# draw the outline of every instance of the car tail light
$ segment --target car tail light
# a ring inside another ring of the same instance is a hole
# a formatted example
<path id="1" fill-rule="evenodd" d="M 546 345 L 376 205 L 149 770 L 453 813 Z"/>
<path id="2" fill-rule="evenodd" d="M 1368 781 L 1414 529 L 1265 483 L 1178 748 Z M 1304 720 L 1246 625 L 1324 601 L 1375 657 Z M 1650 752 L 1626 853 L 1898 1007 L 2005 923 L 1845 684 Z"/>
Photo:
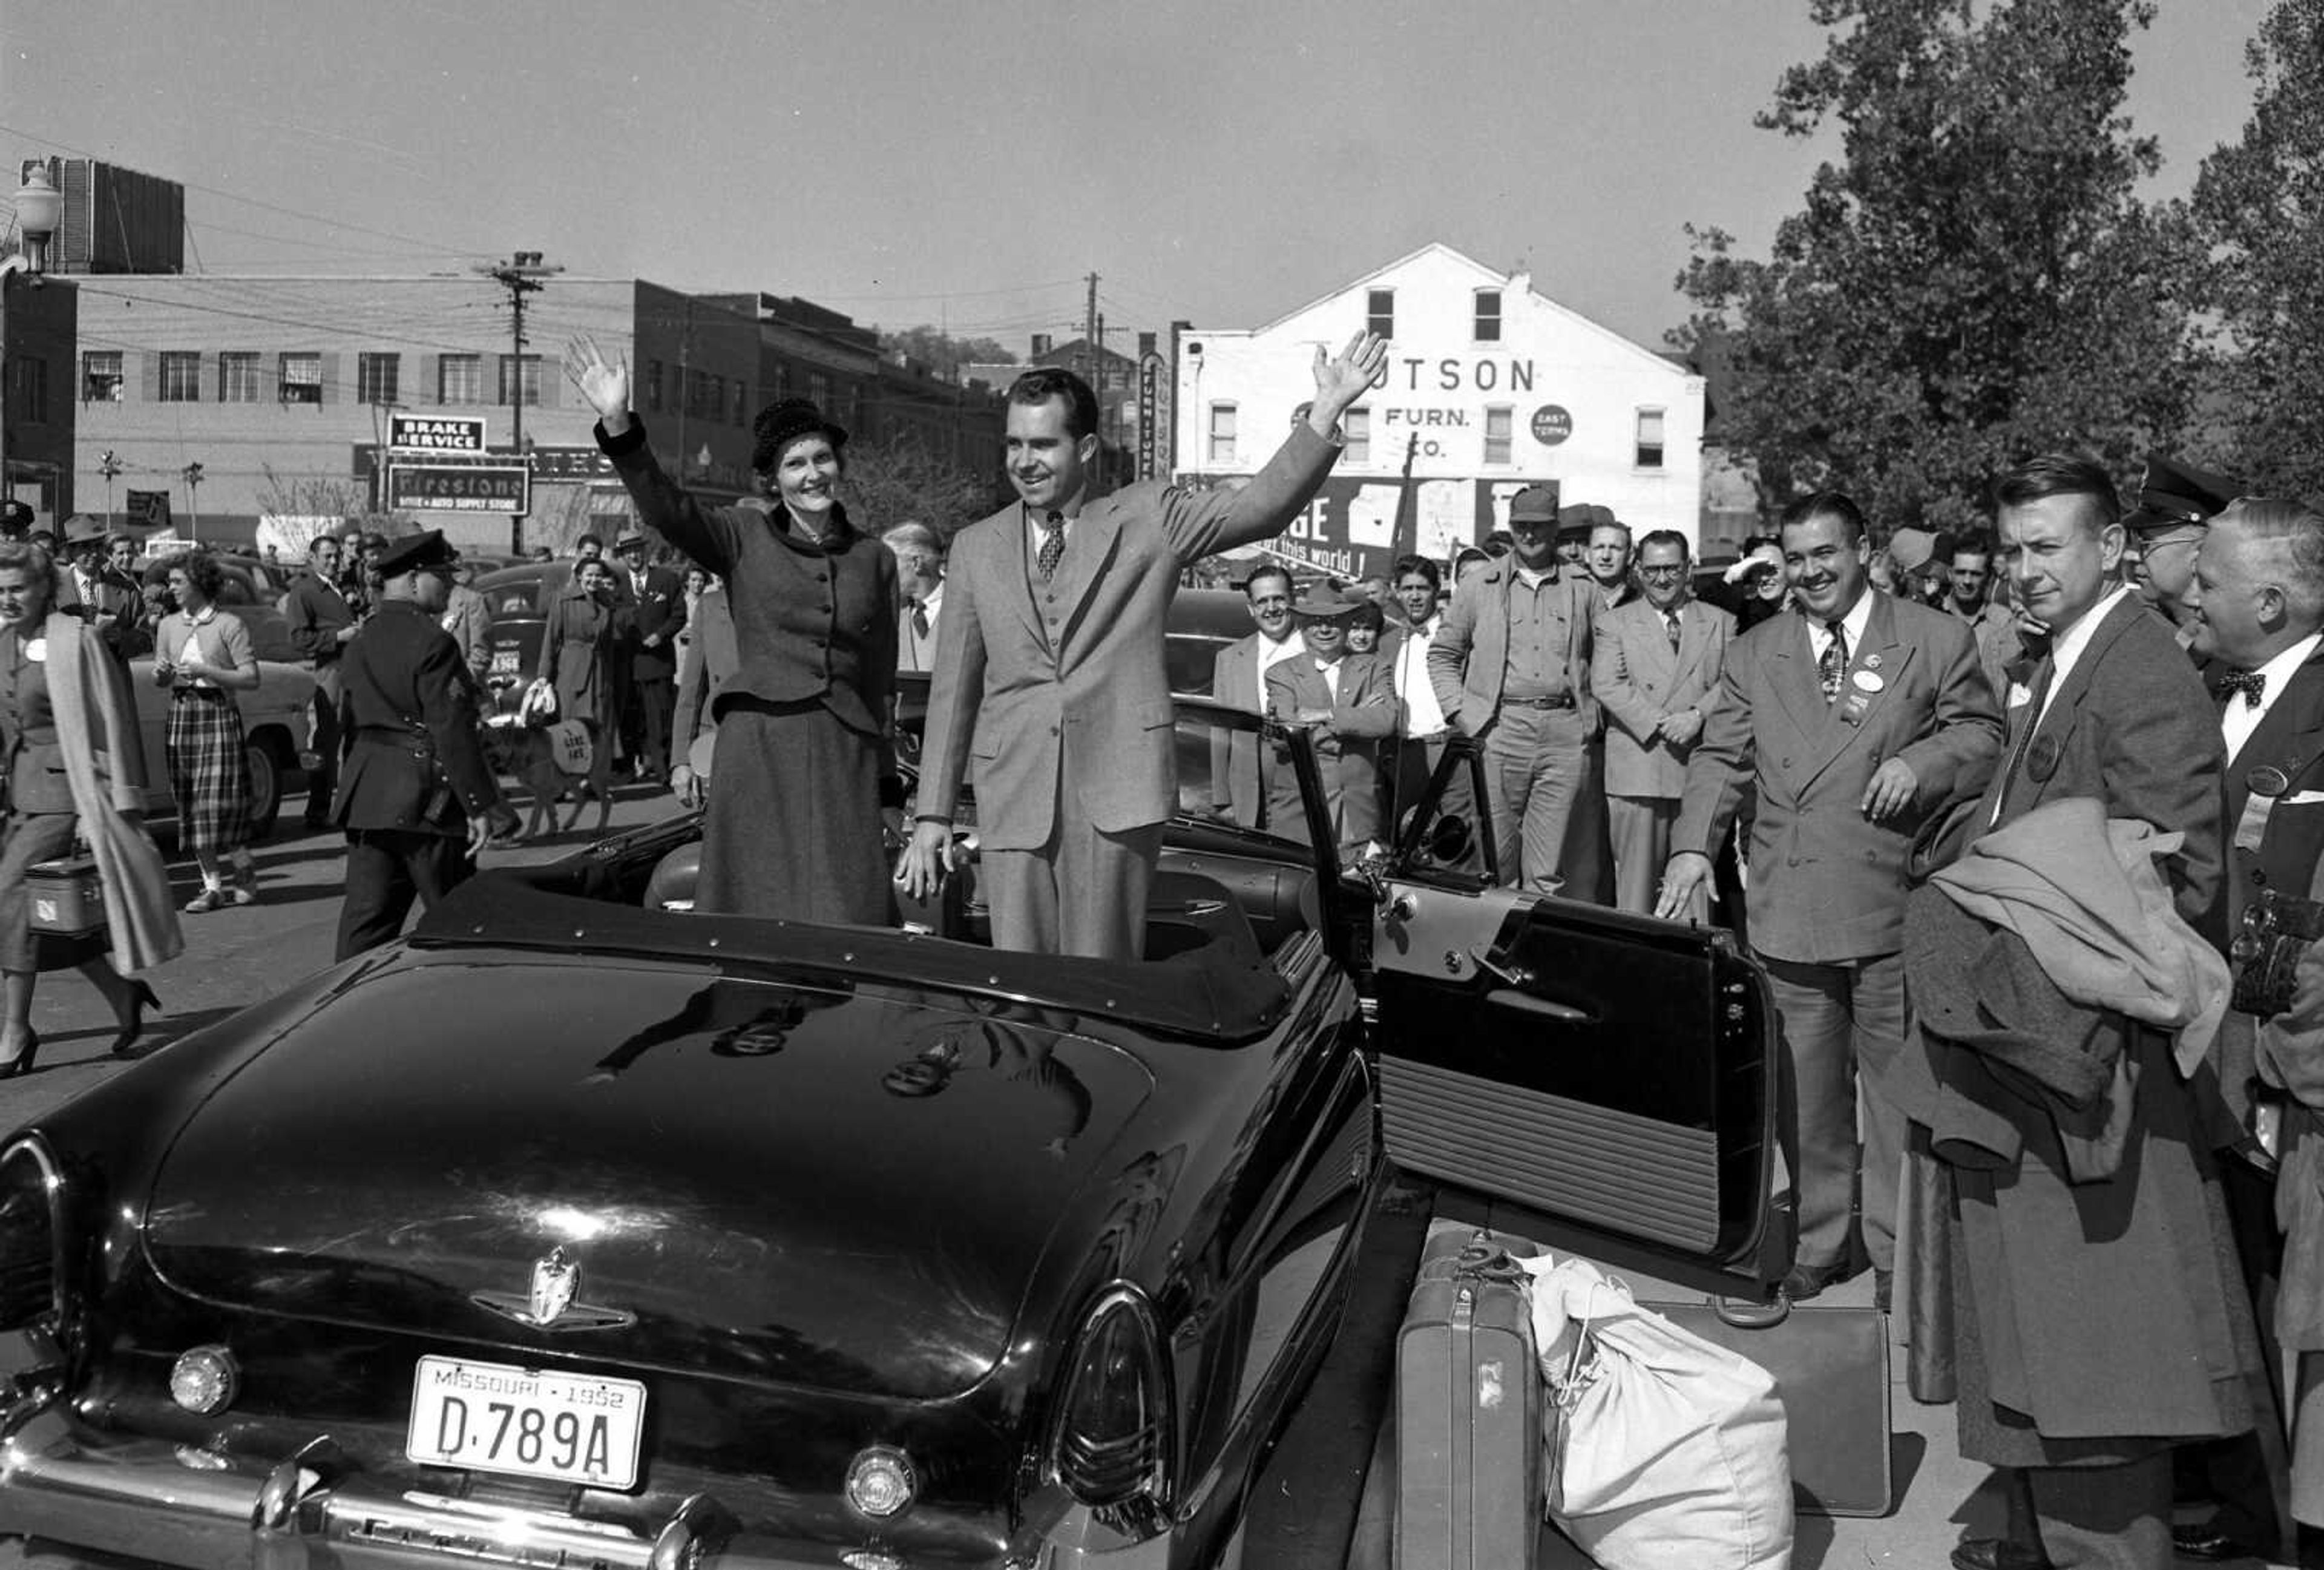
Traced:
<path id="1" fill-rule="evenodd" d="M 1123 1284 L 1103 1292 L 1084 1320 L 1059 1410 L 1053 1456 L 1058 1479 L 1079 1501 L 1095 1508 L 1118 1506 L 1142 1497 L 1161 1507 L 1168 1507 L 1175 1430 L 1167 1370 L 1153 1311 L 1143 1294 Z"/>
<path id="2" fill-rule="evenodd" d="M 60 1245 L 61 1179 L 53 1159 L 38 1141 L 22 1137 L 0 1151 L 0 1331 L 24 1328 L 61 1309 Z"/>

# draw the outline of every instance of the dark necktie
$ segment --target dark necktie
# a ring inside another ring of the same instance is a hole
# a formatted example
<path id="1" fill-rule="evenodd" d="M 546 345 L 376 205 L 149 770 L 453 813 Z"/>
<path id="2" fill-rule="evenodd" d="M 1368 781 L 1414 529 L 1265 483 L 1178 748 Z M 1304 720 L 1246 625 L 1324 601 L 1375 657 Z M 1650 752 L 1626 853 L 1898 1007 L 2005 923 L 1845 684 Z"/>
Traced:
<path id="1" fill-rule="evenodd" d="M 1669 645 L 1674 656 L 1679 651 L 1681 644 L 1681 622 L 1677 612 L 1665 612 L 1664 615 Z"/>
<path id="2" fill-rule="evenodd" d="M 2007 762 L 1999 778 L 1988 826 L 1997 825 L 2006 806 L 2009 790 L 2017 776 L 2027 752 L 2034 731 L 2038 728 L 2055 671 L 2054 662 L 2046 655 L 2039 660 L 2031 674 L 2027 701 L 2015 711 L 2018 721 Z"/>
<path id="3" fill-rule="evenodd" d="M 910 623 L 916 639 L 925 640 L 929 635 L 930 623 L 925 605 L 916 600 L 911 603 Z"/>
<path id="4" fill-rule="evenodd" d="M 2262 705 L 2266 678 L 2264 673 L 2254 671 L 2229 671 L 2222 679 L 2219 690 L 2223 704 L 2239 691 L 2245 695 L 2246 708 L 2256 709 Z"/>
<path id="5" fill-rule="evenodd" d="M 1042 522 L 1043 536 L 1038 549 L 1036 568 L 1038 577 L 1044 582 L 1050 581 L 1061 559 L 1065 544 L 1065 519 L 1061 513 L 1050 511 Z"/>
<path id="6" fill-rule="evenodd" d="M 1826 623 L 1830 639 L 1818 662 L 1820 688 L 1828 705 L 1836 700 L 1840 691 L 1849 660 L 1844 624 L 1841 620 L 1835 619 Z"/>

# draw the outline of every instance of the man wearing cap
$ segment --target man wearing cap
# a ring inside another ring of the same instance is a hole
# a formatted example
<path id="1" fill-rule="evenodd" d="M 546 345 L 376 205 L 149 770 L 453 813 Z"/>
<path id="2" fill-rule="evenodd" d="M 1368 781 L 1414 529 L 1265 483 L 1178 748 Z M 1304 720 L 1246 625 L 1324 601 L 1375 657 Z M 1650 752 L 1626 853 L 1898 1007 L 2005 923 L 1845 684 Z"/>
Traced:
<path id="1" fill-rule="evenodd" d="M 674 700 L 675 639 L 687 622 L 682 579 L 669 568 L 647 565 L 648 540 L 642 527 L 626 525 L 616 540 L 615 553 L 622 565 L 617 576 L 617 601 L 625 598 L 631 612 L 631 648 L 624 716 L 637 741 L 632 755 L 642 773 L 658 782 L 667 780 Z"/>
<path id="2" fill-rule="evenodd" d="M 1274 666 L 1307 652 L 1293 610 L 1295 586 L 1288 569 L 1269 561 L 1253 569 L 1242 585 L 1255 632 L 1221 649 L 1214 662 L 1210 697 L 1217 702 L 1254 715 L 1268 712 L 1268 674 Z M 1256 734 L 1218 727 L 1212 733 L 1212 808 L 1244 827 L 1262 827 L 1269 822 L 1274 758 Z"/>
<path id="3" fill-rule="evenodd" d="M 313 539 L 308 546 L 308 571 L 285 592 L 281 604 L 291 645 L 307 662 L 314 679 L 307 748 L 318 761 L 309 778 L 304 825 L 314 831 L 327 827 L 344 743 L 339 728 L 341 658 L 346 646 L 357 634 L 360 612 L 349 598 L 343 576 L 342 540 L 325 533 Z"/>
<path id="4" fill-rule="evenodd" d="M 1559 576 L 1582 580 L 1589 578 L 1588 549 L 1594 519 L 1592 509 L 1583 503 L 1560 507 L 1555 537 L 1555 553 Z"/>
<path id="5" fill-rule="evenodd" d="M 108 559 L 111 537 L 102 521 L 87 513 L 76 513 L 66 521 L 63 546 L 69 566 L 60 572 L 55 608 L 75 615 L 90 623 L 107 650 L 124 663 L 137 651 L 143 628 L 143 599 L 135 580 L 115 571 Z"/>
<path id="6" fill-rule="evenodd" d="M 1562 577 L 1558 572 L 1558 492 L 1554 483 L 1519 490 L 1510 503 L 1514 552 L 1486 569 L 1452 603 L 1427 655 L 1431 680 L 1447 720 L 1465 735 L 1480 739 L 1501 882 L 1536 891 L 1589 899 L 1598 891 L 1600 870 L 1588 847 L 1603 845 L 1603 798 L 1588 788 L 1599 772 L 1600 712 L 1591 689 L 1591 623 L 1600 600 L 1588 573 Z"/>
<path id="7" fill-rule="evenodd" d="M 1007 394 L 1006 460 L 1020 502 L 955 537 L 922 762 L 918 827 L 897 868 L 906 897 L 929 899 L 953 854 L 952 813 L 974 748 L 982 866 L 997 947 L 1132 960 L 1143 957 L 1146 900 L 1167 819 L 1178 808 L 1174 715 L 1164 658 L 1168 608 L 1184 568 L 1196 559 L 1277 535 L 1316 493 L 1337 456 L 1336 424 L 1386 365 L 1385 345 L 1360 331 L 1335 359 L 1315 349 L 1315 406 L 1250 484 L 1229 494 L 1147 482 L 1103 497 L 1091 495 L 1100 447 L 1097 398 L 1078 376 L 1046 367 L 1021 375 Z"/>
<path id="8" fill-rule="evenodd" d="M 1697 602 L 1691 594 L 1691 554 L 1684 537 L 1674 531 L 1655 531 L 1640 545 L 1638 569 L 1644 595 L 1602 613 L 1593 633 L 1592 690 L 1606 713 L 1604 761 L 1609 827 L 1618 909 L 1651 914 L 1685 780 L 1685 767 L 1716 698 L 1734 618 L 1728 612 Z M 1708 920 L 1708 888 L 1692 897 L 1683 918 L 1699 922 Z"/>
<path id="9" fill-rule="evenodd" d="M 346 833 L 348 856 L 336 954 L 340 961 L 390 941 L 399 934 L 415 899 L 430 907 L 468 877 L 475 857 L 493 835 L 514 832 L 519 819 L 503 800 L 482 747 L 475 686 L 452 637 L 440 626 L 456 554 L 436 530 L 395 541 L 379 559 L 380 605 L 359 636 L 349 642 L 340 664 L 342 725 L 347 740 L 331 820 Z"/>
<path id="10" fill-rule="evenodd" d="M 2160 455 L 2149 458 L 2143 473 L 2137 506 L 2124 517 L 2123 523 L 2140 555 L 2133 577 L 2142 596 L 2177 627 L 2181 647 L 2191 647 L 2196 641 L 2195 616 L 2190 602 L 2195 581 L 2196 564 L 2209 522 L 2243 491 L 2236 482 Z"/>
<path id="11" fill-rule="evenodd" d="M 1348 654 L 1347 633 L 1351 620 L 1370 602 L 1321 583 L 1296 604 L 1303 652 L 1271 666 L 1265 674 L 1268 713 L 1280 722 L 1310 727 L 1335 843 L 1348 857 L 1357 854 L 1379 834 L 1379 745 L 1396 729 L 1397 707 L 1390 670 L 1371 656 Z M 1270 790 L 1269 820 L 1277 833 L 1305 839 L 1305 834 L 1298 781 L 1286 758 L 1277 757 Z"/>

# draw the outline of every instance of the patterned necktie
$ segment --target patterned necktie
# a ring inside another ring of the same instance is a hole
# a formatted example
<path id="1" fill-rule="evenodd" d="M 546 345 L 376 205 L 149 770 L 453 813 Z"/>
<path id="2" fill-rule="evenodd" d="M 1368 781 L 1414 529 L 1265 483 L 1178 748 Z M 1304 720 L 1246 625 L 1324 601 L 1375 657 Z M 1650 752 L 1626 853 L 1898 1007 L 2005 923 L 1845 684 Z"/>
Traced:
<path id="1" fill-rule="evenodd" d="M 1828 704 L 1836 700 L 1840 693 L 1849 658 L 1843 621 L 1836 619 L 1825 623 L 1831 638 L 1818 661 L 1819 682 L 1821 692 Z"/>
<path id="2" fill-rule="evenodd" d="M 2238 692 L 2244 693 L 2247 710 L 2261 707 L 2266 679 L 2264 673 L 2254 671 L 2228 671 L 2221 679 L 2219 690 L 2223 704 Z"/>
<path id="3" fill-rule="evenodd" d="M 1061 513 L 1054 511 L 1047 513 L 1042 522 L 1044 531 L 1038 553 L 1036 568 L 1038 577 L 1044 582 L 1051 581 L 1065 548 L 1065 519 Z"/>
<path id="4" fill-rule="evenodd" d="M 1681 623 L 1679 614 L 1674 611 L 1664 613 L 1669 646 L 1674 655 L 1679 651 L 1681 644 Z"/>
<path id="5" fill-rule="evenodd" d="M 915 638 L 924 640 L 929 635 L 930 623 L 925 605 L 916 600 L 911 603 L 910 614 L 910 623 Z"/>

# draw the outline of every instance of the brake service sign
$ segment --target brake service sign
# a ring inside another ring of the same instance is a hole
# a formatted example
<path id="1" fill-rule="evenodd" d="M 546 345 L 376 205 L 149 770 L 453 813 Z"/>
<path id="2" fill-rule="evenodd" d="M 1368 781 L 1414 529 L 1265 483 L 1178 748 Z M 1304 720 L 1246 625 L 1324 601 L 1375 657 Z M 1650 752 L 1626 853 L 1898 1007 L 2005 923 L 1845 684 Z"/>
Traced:
<path id="1" fill-rule="evenodd" d="M 482 456 L 486 452 L 486 420 L 481 416 L 427 416 L 398 412 L 390 414 L 389 446 L 400 451 L 456 453 Z"/>

